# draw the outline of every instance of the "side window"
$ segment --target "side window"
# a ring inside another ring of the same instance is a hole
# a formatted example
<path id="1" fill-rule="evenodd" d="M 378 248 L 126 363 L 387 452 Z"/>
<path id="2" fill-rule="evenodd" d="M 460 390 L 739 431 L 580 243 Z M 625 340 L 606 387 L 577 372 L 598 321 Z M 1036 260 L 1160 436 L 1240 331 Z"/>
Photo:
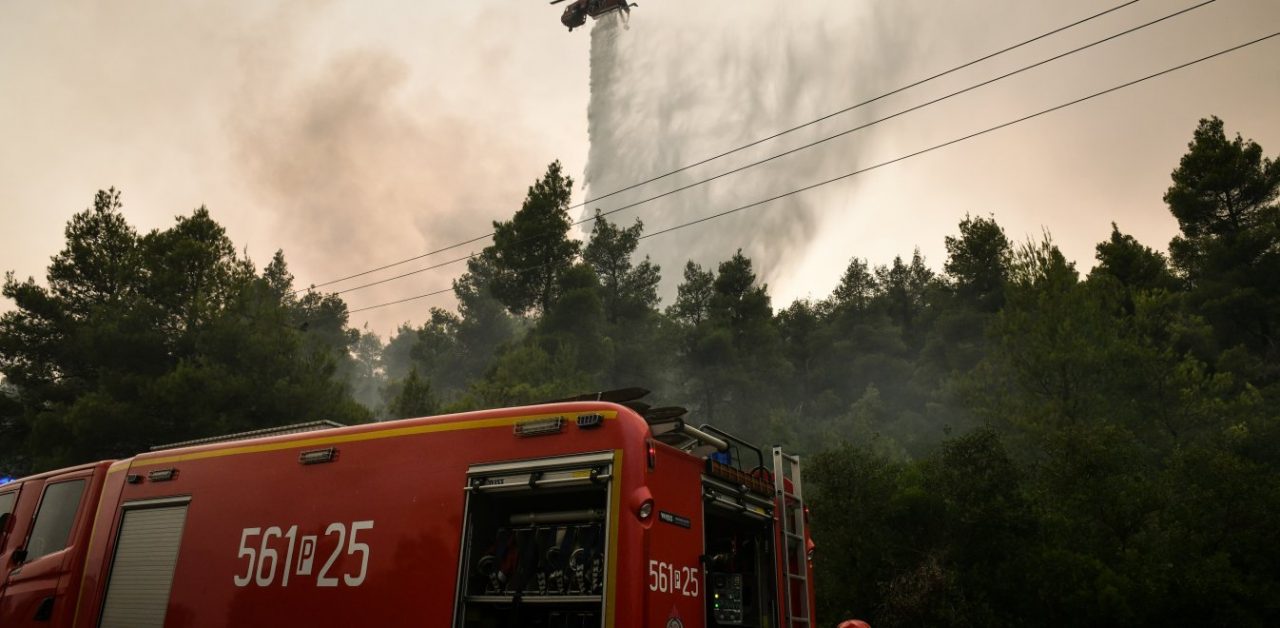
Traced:
<path id="1" fill-rule="evenodd" d="M 4 550 L 7 544 L 7 530 L 12 523 L 8 520 L 14 509 L 18 492 L 15 489 L 0 495 L 0 551 Z"/>
<path id="2" fill-rule="evenodd" d="M 47 485 L 34 521 L 27 546 L 28 554 L 26 560 L 31 561 L 63 549 L 67 546 L 72 528 L 87 480 L 80 479 Z"/>

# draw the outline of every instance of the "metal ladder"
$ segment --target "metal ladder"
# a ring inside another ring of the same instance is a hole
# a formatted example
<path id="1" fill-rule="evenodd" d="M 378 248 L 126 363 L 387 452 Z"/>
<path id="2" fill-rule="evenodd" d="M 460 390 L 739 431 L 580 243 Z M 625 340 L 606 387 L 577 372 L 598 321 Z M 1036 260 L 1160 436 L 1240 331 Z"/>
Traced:
<path id="1" fill-rule="evenodd" d="M 810 625 L 809 592 L 804 506 L 801 482 L 801 466 L 799 456 L 784 454 L 781 447 L 772 447 L 776 508 L 782 523 L 783 543 L 783 563 L 780 568 L 785 574 L 784 601 L 784 610 L 787 623 L 782 628 L 801 628 Z"/>

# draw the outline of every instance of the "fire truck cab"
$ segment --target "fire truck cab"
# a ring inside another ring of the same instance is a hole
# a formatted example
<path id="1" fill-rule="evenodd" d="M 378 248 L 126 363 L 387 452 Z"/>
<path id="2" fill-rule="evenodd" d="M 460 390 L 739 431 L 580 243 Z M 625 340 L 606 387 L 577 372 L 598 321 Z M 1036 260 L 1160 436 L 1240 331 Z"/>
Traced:
<path id="1" fill-rule="evenodd" d="M 714 627 L 798 628 L 813 625 L 812 550 L 801 493 L 799 460 L 775 448 L 767 453 L 710 426 L 685 423 L 683 409 L 650 407 L 624 397 L 618 401 L 582 400 L 270 436 L 240 437 L 153 451 L 130 458 L 33 476 L 0 488 L 0 561 L 0 626 L 148 627 L 299 626 L 448 626 L 455 628 Z"/>
<path id="2" fill-rule="evenodd" d="M 69 617 L 80 586 L 89 529 L 93 526 L 93 507 L 96 503 L 110 462 L 101 462 L 36 475 L 0 486 L 0 627 L 47 626 L 52 617 Z"/>

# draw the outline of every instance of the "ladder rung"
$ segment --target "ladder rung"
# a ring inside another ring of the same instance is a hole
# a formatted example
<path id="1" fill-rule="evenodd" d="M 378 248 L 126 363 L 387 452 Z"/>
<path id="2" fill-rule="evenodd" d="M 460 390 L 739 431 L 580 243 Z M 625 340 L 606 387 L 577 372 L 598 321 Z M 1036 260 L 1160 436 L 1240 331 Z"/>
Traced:
<path id="1" fill-rule="evenodd" d="M 799 540 L 803 541 L 804 537 L 789 530 L 785 533 L 788 538 L 795 540 Z"/>
<path id="2" fill-rule="evenodd" d="M 789 573 L 788 576 L 793 579 L 801 581 L 807 581 L 807 577 L 805 575 L 793 573 Z"/>

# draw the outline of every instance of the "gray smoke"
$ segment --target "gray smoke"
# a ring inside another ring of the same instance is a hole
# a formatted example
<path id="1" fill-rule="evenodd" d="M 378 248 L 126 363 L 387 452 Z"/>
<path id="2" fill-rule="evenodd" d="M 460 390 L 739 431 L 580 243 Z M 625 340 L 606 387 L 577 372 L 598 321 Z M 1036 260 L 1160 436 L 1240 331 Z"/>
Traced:
<path id="1" fill-rule="evenodd" d="M 323 73 L 296 87 L 280 89 L 269 105 L 242 116 L 238 136 L 243 165 L 285 229 L 296 233 L 327 256 L 341 250 L 343 268 L 361 268 L 387 257 L 389 252 L 413 252 L 467 238 L 485 227 L 488 214 L 512 204 L 510 198 L 498 196 L 492 186 L 459 184 L 463 182 L 484 182 L 517 169 L 506 162 L 518 148 L 498 134 L 443 112 L 428 113 L 405 106 L 400 99 L 408 71 L 404 60 L 376 50 L 354 50 L 332 58 Z"/>
<path id="2" fill-rule="evenodd" d="M 495 81 L 510 86 L 508 63 L 488 52 L 501 34 L 486 28 L 452 64 L 439 61 L 457 53 L 444 42 L 428 48 L 431 56 L 421 59 L 406 55 L 405 49 L 369 43 L 326 47 L 319 57 L 304 11 L 280 10 L 277 19 L 262 20 L 242 52 L 240 96 L 227 115 L 229 135 L 246 196 L 260 207 L 276 232 L 301 285 L 323 282 L 472 238 L 491 229 L 491 220 L 507 217 L 518 208 L 526 186 L 538 176 L 551 158 L 540 148 L 525 116 L 512 112 L 511 99 L 467 101 L 476 87 Z M 342 296 L 353 309 L 446 288 L 466 265 L 453 265 Z M 367 322 L 384 336 L 405 320 L 422 321 L 431 306 L 451 306 L 451 295 L 446 294 L 410 304 L 354 316 L 354 326 Z M 461 257 L 486 245 L 481 243 L 321 289 L 327 291 L 343 289 Z M 507 28 L 499 19 L 481 15 L 475 20 L 500 31 Z M 476 26 L 461 23 L 454 28 L 466 30 Z"/>
<path id="3" fill-rule="evenodd" d="M 885 26 L 895 21 L 880 10 L 853 2 L 755 3 L 708 0 L 695 3 L 644 3 L 632 12 L 630 25 L 618 13 L 598 21 L 592 30 L 589 124 L 590 147 L 585 175 L 586 197 L 592 199 L 842 108 L 894 83 L 897 65 L 882 52 L 905 33 Z M 664 296 L 671 296 L 685 260 L 714 264 L 742 248 L 766 280 L 779 276 L 791 255 L 806 245 L 818 229 L 823 208 L 847 201 L 848 188 L 811 192 L 646 241 L 642 249 L 665 268 Z M 611 220 L 629 223 L 640 216 L 648 233 L 766 198 L 857 167 L 865 139 L 855 135 L 611 216 Z M 582 216 L 619 207 L 705 178 L 810 141 L 871 118 L 878 112 L 873 106 L 634 190 L 588 203 Z"/>

